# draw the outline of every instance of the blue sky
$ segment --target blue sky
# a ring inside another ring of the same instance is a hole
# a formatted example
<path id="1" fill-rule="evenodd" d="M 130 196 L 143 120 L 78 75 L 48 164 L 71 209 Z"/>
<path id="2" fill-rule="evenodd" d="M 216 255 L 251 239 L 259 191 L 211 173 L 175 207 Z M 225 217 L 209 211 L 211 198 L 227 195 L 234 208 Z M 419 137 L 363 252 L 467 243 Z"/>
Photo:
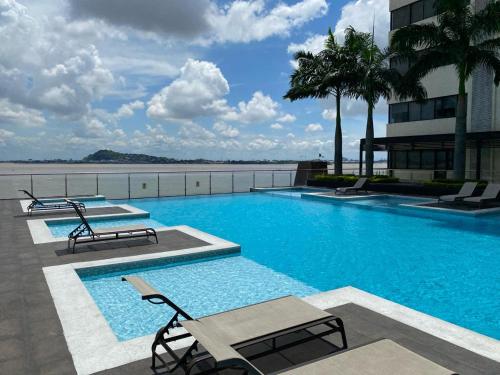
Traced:
<path id="1" fill-rule="evenodd" d="M 331 159 L 333 152 L 334 102 L 329 100 L 305 100 L 292 103 L 282 100 L 293 68 L 291 60 L 294 52 L 300 49 L 319 51 L 329 26 L 342 39 L 343 30 L 350 25 L 364 31 L 370 30 L 375 16 L 376 40 L 382 47 L 386 45 L 389 21 L 388 0 L 329 1 L 325 0 L 236 0 L 230 1 L 198 0 L 0 0 L 0 159 L 80 158 L 101 148 L 181 158 L 240 159 L 309 159 L 321 153 Z M 345 99 L 342 105 L 345 156 L 356 158 L 359 138 L 364 136 L 365 108 L 363 103 Z M 376 136 L 384 136 L 388 106 L 382 101 L 377 107 L 375 122 Z"/>

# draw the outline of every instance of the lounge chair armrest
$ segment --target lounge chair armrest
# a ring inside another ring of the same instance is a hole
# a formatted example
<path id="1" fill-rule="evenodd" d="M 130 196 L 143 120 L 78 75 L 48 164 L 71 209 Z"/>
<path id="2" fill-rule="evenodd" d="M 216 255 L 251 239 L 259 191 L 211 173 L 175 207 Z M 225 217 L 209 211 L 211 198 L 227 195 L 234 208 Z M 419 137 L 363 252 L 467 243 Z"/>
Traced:
<path id="1" fill-rule="evenodd" d="M 122 276 L 122 281 L 126 281 L 130 283 L 142 296 L 142 299 L 147 299 L 162 295 L 160 292 L 155 289 L 143 279 L 141 277 L 133 276 L 124 276 L 123 278 Z"/>

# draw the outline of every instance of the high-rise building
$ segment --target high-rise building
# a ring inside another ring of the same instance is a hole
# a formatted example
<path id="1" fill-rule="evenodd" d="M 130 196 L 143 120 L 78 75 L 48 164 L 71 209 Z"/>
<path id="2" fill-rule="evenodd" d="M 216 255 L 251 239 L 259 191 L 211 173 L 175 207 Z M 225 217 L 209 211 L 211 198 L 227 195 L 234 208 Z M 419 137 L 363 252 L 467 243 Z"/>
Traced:
<path id="1" fill-rule="evenodd" d="M 447 66 L 438 69 L 422 79 L 428 95 L 424 102 L 408 101 L 401 101 L 394 98 L 389 101 L 389 112 L 385 138 L 375 138 L 375 150 L 388 151 L 388 167 L 393 175 L 404 179 L 423 180 L 435 178 L 452 178 L 453 155 L 457 97 L 459 82 L 454 66 Z M 466 178 L 478 178 L 491 181 L 500 181 L 500 88 L 493 84 L 494 73 L 483 68 L 478 68 L 466 84 L 467 98 L 467 125 Z M 390 0 L 391 28 L 389 40 L 396 29 L 414 23 L 438 22 L 433 0 Z M 474 10 L 482 9 L 489 0 L 470 0 Z M 392 60 L 391 65 L 404 73 L 408 68 L 407 64 L 397 64 Z M 364 146 L 364 140 L 361 140 L 360 157 Z"/>

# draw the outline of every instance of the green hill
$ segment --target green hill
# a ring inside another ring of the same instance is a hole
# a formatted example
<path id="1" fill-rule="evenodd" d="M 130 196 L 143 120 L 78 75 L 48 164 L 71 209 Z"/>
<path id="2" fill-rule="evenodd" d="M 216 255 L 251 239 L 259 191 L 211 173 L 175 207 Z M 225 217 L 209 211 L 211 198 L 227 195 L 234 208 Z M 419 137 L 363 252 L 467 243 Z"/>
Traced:
<path id="1" fill-rule="evenodd" d="M 82 159 L 83 162 L 96 163 L 144 163 L 151 164 L 170 163 L 174 163 L 177 161 L 171 158 L 161 157 L 152 156 L 144 154 L 132 154 L 116 152 L 111 150 L 100 150 L 96 152 L 87 156 Z"/>

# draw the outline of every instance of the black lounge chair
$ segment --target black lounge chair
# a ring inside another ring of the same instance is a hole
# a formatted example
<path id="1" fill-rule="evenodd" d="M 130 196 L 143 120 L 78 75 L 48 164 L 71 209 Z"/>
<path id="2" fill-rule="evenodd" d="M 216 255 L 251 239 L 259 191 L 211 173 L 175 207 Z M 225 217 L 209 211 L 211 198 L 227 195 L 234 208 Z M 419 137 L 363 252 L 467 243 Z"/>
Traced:
<path id="1" fill-rule="evenodd" d="M 367 192 L 367 190 L 368 178 L 364 177 L 360 177 L 353 186 L 349 187 L 338 188 L 335 190 L 336 194 L 343 194 L 356 193 L 362 190 L 366 192 Z"/>
<path id="2" fill-rule="evenodd" d="M 165 304 L 174 309 L 175 313 L 168 323 L 158 331 L 152 346 L 152 368 L 156 369 L 156 359 L 162 363 L 161 367 L 171 373 L 180 367 L 187 375 L 196 364 L 219 356 L 224 358 L 216 358 L 216 369 L 233 368 L 246 369 L 250 375 L 262 373 L 253 371 L 254 367 L 236 351 L 238 350 L 268 340 L 273 343 L 272 347 L 252 356 L 256 358 L 273 353 L 316 339 L 338 333 L 342 342 L 340 347 L 335 346 L 335 350 L 347 349 L 347 341 L 342 320 L 295 297 L 291 296 L 276 299 L 196 319 L 191 317 L 173 302 L 139 277 L 133 276 L 126 276 L 121 279 L 132 284 L 141 295 L 142 299 L 154 304 Z M 168 344 L 188 337 L 193 337 L 196 341 L 180 356 Z M 312 334 L 294 341 L 287 341 L 278 345 L 276 338 L 305 329 Z M 174 363 L 167 363 L 160 355 L 156 349 L 160 346 L 174 359 Z M 200 343 L 209 353 L 205 355 L 195 355 Z M 176 334 L 172 330 L 177 327 L 182 327 L 189 332 Z M 310 329 L 314 327 L 321 328 L 313 335 Z"/>
<path id="3" fill-rule="evenodd" d="M 465 198 L 463 199 L 463 203 L 477 205 L 481 209 L 485 203 L 498 202 L 498 198 L 500 194 L 500 183 L 489 183 L 484 190 L 481 196 Z"/>
<path id="4" fill-rule="evenodd" d="M 32 216 L 31 215 L 33 211 L 41 211 L 70 209 L 74 207 L 66 201 L 58 203 L 44 203 L 34 196 L 29 192 L 25 190 L 18 190 L 24 193 L 32 199 L 32 201 L 27 208 L 28 216 Z M 80 209 L 87 210 L 84 204 L 80 202 L 73 201 L 73 203 L 77 205 Z"/>
<path id="5" fill-rule="evenodd" d="M 158 242 L 157 234 L 155 229 L 139 225 L 130 226 L 114 227 L 99 229 L 92 229 L 92 228 L 82 213 L 79 207 L 75 202 L 69 200 L 65 200 L 75 211 L 81 220 L 81 224 L 68 234 L 68 249 L 72 248 L 72 252 L 75 253 L 75 248 L 77 243 L 85 243 L 123 239 L 137 238 L 142 237 L 154 237 L 157 244 Z M 74 244 L 71 246 L 71 241 Z"/>
<path id="6" fill-rule="evenodd" d="M 438 200 L 438 204 L 442 202 L 453 203 L 462 201 L 466 198 L 468 198 L 472 196 L 477 186 L 477 182 L 465 182 L 458 193 L 453 195 L 448 195 L 440 196 Z"/>

